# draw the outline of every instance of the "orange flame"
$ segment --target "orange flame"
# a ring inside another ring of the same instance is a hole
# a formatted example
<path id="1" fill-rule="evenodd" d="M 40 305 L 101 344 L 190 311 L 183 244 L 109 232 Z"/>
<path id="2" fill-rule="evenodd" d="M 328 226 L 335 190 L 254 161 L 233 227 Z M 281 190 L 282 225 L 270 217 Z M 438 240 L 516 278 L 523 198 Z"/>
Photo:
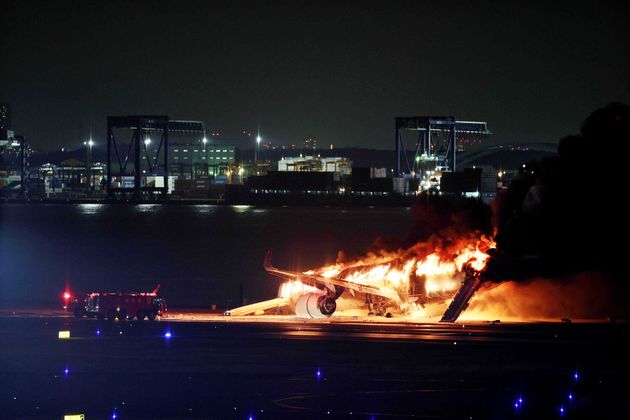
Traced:
<path id="1" fill-rule="evenodd" d="M 278 293 L 278 297 L 287 298 L 292 298 L 301 295 L 314 292 L 318 292 L 318 290 L 314 287 L 304 284 L 298 280 L 293 281 L 289 281 L 285 282 L 280 285 Z"/>
<path id="2" fill-rule="evenodd" d="M 613 304 L 613 293 L 607 281 L 601 274 L 593 272 L 582 272 L 574 275 L 551 279 L 536 278 L 525 282 L 505 281 L 498 284 L 486 284 L 474 295 L 467 310 L 461 316 L 461 320 L 492 320 L 499 319 L 503 321 L 559 321 L 564 318 L 579 320 L 587 319 L 591 320 L 611 317 L 616 310 L 617 305 Z"/>
<path id="3" fill-rule="evenodd" d="M 419 243 L 408 249 L 395 252 L 380 251 L 376 253 L 371 253 L 361 259 L 345 263 L 340 262 L 304 272 L 304 274 L 317 275 L 328 278 L 337 278 L 360 285 L 371 286 L 395 291 L 399 297 L 399 309 L 405 314 L 420 316 L 425 313 L 417 303 L 433 299 L 445 300 L 453 296 L 464 278 L 463 267 L 467 264 L 478 271 L 483 270 L 489 257 L 486 251 L 495 245 L 492 240 L 482 235 L 470 235 L 459 240 L 456 244 L 445 248 L 439 243 Z M 305 293 L 316 289 L 298 282 L 286 282 L 281 286 L 280 297 L 287 297 Z"/>
<path id="4" fill-rule="evenodd" d="M 477 271 L 483 271 L 489 258 L 487 251 L 496 245 L 493 240 L 481 235 L 469 235 L 448 246 L 429 241 L 417 244 L 408 249 L 389 252 L 383 250 L 369 254 L 360 259 L 349 262 L 340 262 L 307 271 L 303 274 L 317 275 L 328 278 L 336 278 L 362 285 L 384 288 L 395 291 L 400 298 L 396 303 L 400 312 L 407 316 L 439 319 L 464 278 L 464 267 L 468 266 Z M 471 299 L 468 309 L 459 318 L 465 321 L 485 321 L 499 319 L 503 321 L 558 321 L 565 318 L 576 320 L 613 318 L 620 305 L 614 302 L 614 295 L 601 274 L 589 272 L 553 279 L 534 279 L 524 282 L 506 281 L 496 284 L 485 283 Z M 297 281 L 289 281 L 282 284 L 278 296 L 293 299 L 307 293 L 323 293 L 318 288 Z M 353 311 L 357 312 L 359 303 L 357 299 Z"/>

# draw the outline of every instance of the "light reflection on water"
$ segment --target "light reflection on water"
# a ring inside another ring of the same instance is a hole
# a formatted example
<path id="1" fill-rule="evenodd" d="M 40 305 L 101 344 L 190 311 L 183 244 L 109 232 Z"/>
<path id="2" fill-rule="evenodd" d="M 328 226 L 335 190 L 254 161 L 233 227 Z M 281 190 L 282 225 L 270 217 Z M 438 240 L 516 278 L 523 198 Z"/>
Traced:
<path id="1" fill-rule="evenodd" d="M 201 205 L 196 205 L 192 206 L 197 214 L 205 214 L 216 213 L 217 211 L 218 206 L 217 205 L 203 204 L 199 204 Z"/>
<path id="2" fill-rule="evenodd" d="M 159 204 L 139 204 L 135 206 L 134 207 L 135 212 L 142 213 L 152 213 L 157 211 L 163 206 Z"/>
<path id="3" fill-rule="evenodd" d="M 231 205 L 233 206 L 229 206 L 237 213 L 246 213 L 250 210 L 252 206 L 248 205 Z"/>
<path id="4" fill-rule="evenodd" d="M 88 215 L 92 215 L 97 214 L 103 210 L 104 206 L 103 204 L 93 203 L 87 203 L 85 204 L 79 204 L 78 207 L 81 214 Z"/>

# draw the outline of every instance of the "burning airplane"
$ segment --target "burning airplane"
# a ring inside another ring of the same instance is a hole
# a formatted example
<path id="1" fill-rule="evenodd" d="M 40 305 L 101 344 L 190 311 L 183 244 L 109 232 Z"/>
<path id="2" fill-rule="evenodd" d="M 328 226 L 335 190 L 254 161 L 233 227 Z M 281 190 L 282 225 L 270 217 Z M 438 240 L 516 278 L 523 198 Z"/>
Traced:
<path id="1" fill-rule="evenodd" d="M 291 308 L 297 316 L 305 318 L 324 318 L 333 315 L 337 309 L 337 302 L 342 297 L 359 303 L 367 309 L 368 315 L 386 316 L 390 317 L 394 314 L 405 316 L 422 316 L 427 305 L 451 302 L 441 321 L 451 322 L 455 321 L 481 283 L 480 277 L 490 256 L 486 252 L 495 245 L 492 240 L 484 236 L 470 236 L 444 248 L 432 247 L 425 243 L 419 244 L 408 249 L 395 252 L 382 251 L 352 262 L 342 262 L 303 272 L 288 271 L 274 267 L 271 262 L 272 252 L 268 251 L 264 261 L 264 268 L 270 274 L 284 280 L 279 289 L 279 298 L 228 311 L 225 315 L 242 315 L 261 312 L 282 306 Z"/>

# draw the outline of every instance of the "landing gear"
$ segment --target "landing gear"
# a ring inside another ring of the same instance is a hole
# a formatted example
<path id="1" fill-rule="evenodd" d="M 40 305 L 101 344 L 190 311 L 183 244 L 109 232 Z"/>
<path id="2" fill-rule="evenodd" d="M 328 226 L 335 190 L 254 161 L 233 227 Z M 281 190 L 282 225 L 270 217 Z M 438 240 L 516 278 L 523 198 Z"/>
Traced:
<path id="1" fill-rule="evenodd" d="M 384 299 L 378 296 L 374 296 L 367 294 L 366 297 L 366 303 L 368 306 L 368 316 L 386 316 L 387 311 L 386 310 L 385 303 Z"/>

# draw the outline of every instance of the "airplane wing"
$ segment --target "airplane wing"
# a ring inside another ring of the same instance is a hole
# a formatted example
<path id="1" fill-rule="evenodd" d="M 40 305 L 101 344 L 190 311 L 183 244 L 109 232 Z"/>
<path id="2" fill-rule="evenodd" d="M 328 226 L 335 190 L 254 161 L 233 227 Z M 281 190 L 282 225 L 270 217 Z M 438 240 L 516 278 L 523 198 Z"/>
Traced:
<path id="1" fill-rule="evenodd" d="M 399 294 L 395 290 L 387 288 L 371 286 L 347 281 L 340 278 L 329 278 L 315 274 L 307 274 L 282 270 L 275 267 L 271 264 L 272 251 L 269 249 L 265 257 L 263 266 L 268 273 L 283 278 L 291 280 L 298 280 L 302 281 L 307 280 L 308 282 L 317 283 L 324 285 L 331 285 L 343 287 L 352 290 L 364 293 L 383 297 L 397 302 L 401 301 Z"/>

